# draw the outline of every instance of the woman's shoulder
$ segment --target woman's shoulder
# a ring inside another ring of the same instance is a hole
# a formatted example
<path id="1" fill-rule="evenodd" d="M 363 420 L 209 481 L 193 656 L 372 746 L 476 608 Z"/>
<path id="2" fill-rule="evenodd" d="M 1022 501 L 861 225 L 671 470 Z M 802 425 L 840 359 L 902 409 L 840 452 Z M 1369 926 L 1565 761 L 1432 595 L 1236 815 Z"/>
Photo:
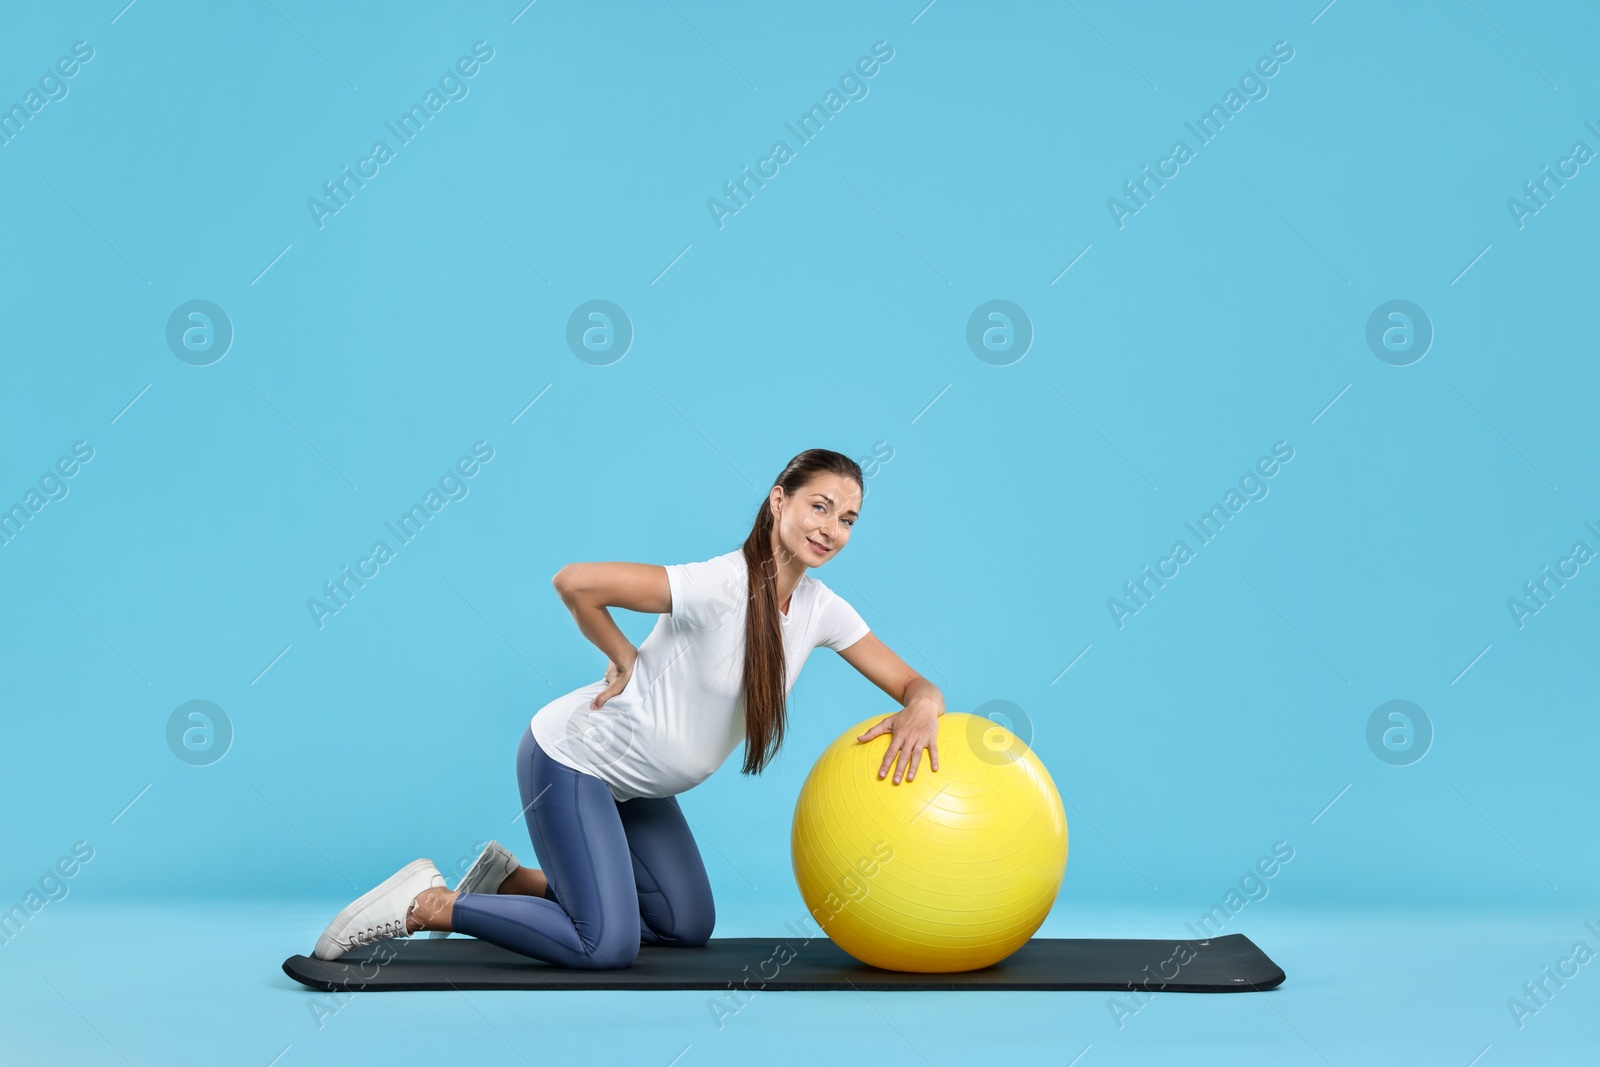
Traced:
<path id="1" fill-rule="evenodd" d="M 677 565 L 684 566 L 732 566 L 743 568 L 745 564 L 742 549 L 735 549 L 730 551 L 704 559 L 683 562 Z"/>
<path id="2" fill-rule="evenodd" d="M 703 626 L 725 613 L 728 605 L 743 603 L 746 582 L 746 570 L 742 554 L 736 551 L 702 560 L 666 566 L 673 605 L 672 616 L 695 626 Z"/>
<path id="3" fill-rule="evenodd" d="M 681 562 L 665 565 L 669 571 L 676 570 L 683 574 L 697 577 L 722 577 L 742 574 L 745 570 L 745 562 L 741 552 L 737 550 L 708 558 Z"/>
<path id="4" fill-rule="evenodd" d="M 818 603 L 837 596 L 833 589 L 823 580 L 814 576 L 810 571 L 802 576 L 800 585 L 809 589 L 811 595 Z"/>
<path id="5" fill-rule="evenodd" d="M 836 615 L 842 613 L 847 616 L 856 614 L 856 610 L 850 598 L 841 594 L 826 582 L 808 573 L 802 580 L 802 585 L 810 587 L 810 601 L 820 609 Z"/>

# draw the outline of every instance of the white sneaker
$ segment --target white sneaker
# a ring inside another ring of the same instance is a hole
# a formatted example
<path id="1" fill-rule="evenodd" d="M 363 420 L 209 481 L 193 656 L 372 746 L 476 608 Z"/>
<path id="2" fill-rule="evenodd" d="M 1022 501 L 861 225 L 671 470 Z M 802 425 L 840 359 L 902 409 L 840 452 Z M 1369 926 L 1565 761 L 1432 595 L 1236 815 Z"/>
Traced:
<path id="1" fill-rule="evenodd" d="M 495 841 L 491 839 L 462 878 L 454 890 L 457 894 L 466 893 L 497 893 L 500 885 L 509 874 L 520 867 L 519 862 L 505 849 Z M 449 937 L 450 931 L 431 930 L 426 932 L 429 938 Z"/>
<path id="2" fill-rule="evenodd" d="M 320 936 L 313 951 L 313 957 L 323 960 L 334 960 L 356 947 L 386 938 L 405 938 L 410 936 L 406 929 L 406 921 L 411 904 L 420 893 L 431 887 L 446 888 L 445 879 L 430 859 L 418 859 L 408 864 L 342 910 Z"/>

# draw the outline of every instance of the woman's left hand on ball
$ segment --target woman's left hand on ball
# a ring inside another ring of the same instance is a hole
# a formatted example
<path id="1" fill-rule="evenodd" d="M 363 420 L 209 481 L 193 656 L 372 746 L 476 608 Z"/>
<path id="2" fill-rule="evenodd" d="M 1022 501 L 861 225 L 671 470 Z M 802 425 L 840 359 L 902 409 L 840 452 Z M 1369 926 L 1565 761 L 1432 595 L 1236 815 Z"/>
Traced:
<path id="1" fill-rule="evenodd" d="M 939 709 L 931 704 L 914 702 L 895 714 L 884 719 L 858 737 L 858 741 L 865 742 L 885 732 L 891 732 L 891 739 L 879 771 L 879 779 L 883 778 L 898 756 L 898 764 L 895 769 L 894 782 L 898 785 L 903 773 L 906 781 L 914 780 L 924 748 L 929 752 L 931 769 L 936 772 L 939 766 L 937 742 Z"/>

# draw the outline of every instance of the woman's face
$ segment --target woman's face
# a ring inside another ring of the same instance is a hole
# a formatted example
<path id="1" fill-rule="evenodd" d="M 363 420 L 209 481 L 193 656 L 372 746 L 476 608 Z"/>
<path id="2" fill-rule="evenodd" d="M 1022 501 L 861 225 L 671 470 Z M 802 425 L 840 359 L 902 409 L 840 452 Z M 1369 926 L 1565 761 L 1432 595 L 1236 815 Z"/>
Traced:
<path id="1" fill-rule="evenodd" d="M 816 567 L 835 557 L 848 540 L 862 499 L 861 487 L 852 479 L 828 471 L 816 475 L 794 495 L 786 495 L 781 487 L 773 487 L 769 504 L 774 510 L 779 564 L 798 557 L 809 567 Z"/>

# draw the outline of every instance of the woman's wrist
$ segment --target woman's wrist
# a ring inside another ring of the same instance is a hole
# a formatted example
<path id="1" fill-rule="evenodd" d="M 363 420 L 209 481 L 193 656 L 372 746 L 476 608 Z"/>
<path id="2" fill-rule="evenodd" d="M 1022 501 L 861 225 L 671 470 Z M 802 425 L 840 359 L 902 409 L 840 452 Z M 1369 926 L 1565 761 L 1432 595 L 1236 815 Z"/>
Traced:
<path id="1" fill-rule="evenodd" d="M 637 651 L 603 605 L 592 605 L 577 596 L 564 598 L 581 632 L 611 663 L 615 663 L 619 668 L 630 670 L 637 657 Z"/>
<path id="2" fill-rule="evenodd" d="M 906 687 L 902 703 L 907 710 L 930 710 L 937 716 L 945 712 L 942 694 L 932 683 L 920 677 L 911 680 Z"/>

